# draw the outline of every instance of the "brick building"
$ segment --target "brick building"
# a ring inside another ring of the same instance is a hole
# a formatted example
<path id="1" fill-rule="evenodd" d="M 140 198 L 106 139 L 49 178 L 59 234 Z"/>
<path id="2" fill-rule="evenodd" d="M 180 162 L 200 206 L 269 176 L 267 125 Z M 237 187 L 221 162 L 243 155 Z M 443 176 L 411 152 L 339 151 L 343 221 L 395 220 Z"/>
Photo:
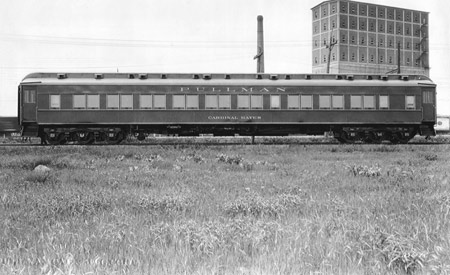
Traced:
<path id="1" fill-rule="evenodd" d="M 429 76 L 429 68 L 428 12 L 385 6 L 353 1 L 332 0 L 323 2 L 312 8 L 313 44 L 313 73 L 327 73 L 328 58 L 330 63 L 330 73 L 359 73 L 376 74 L 397 73 L 398 65 L 400 59 L 400 74 L 421 74 Z M 329 44 L 333 45 L 330 53 Z"/>

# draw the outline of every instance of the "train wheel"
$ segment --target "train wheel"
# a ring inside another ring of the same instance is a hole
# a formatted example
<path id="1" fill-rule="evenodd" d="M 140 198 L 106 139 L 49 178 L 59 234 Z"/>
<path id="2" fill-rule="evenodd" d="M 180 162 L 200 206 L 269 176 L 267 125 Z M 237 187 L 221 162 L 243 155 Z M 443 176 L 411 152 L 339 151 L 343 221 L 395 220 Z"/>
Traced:
<path id="1" fill-rule="evenodd" d="M 116 133 L 112 132 L 109 132 L 107 135 L 107 143 L 110 144 L 118 144 L 124 140 L 125 138 L 124 132 L 120 131 Z"/>
<path id="2" fill-rule="evenodd" d="M 61 133 L 52 132 L 48 133 L 45 133 L 45 139 L 48 144 L 52 145 L 56 145 L 65 144 L 67 141 L 64 133 Z"/>
<path id="3" fill-rule="evenodd" d="M 79 131 L 77 132 L 76 133 L 76 139 L 78 144 L 83 145 L 93 144 L 95 140 L 95 138 L 94 133 L 93 133 L 89 131 Z"/>

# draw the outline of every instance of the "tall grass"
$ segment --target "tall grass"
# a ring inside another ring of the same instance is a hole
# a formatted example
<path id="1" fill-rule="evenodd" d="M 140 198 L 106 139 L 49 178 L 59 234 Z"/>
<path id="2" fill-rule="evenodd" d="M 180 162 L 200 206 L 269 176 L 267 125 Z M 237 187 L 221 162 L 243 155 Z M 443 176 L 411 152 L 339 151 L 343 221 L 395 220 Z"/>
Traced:
<path id="1" fill-rule="evenodd" d="M 330 145 L 305 146 L 301 145 L 219 146 L 197 146 L 142 146 L 80 147 L 0 148 L 0 217 L 2 224 L 0 243 L 0 274 L 446 274 L 450 273 L 450 182 L 448 146 Z M 48 166 L 52 171 L 42 174 L 32 171 L 39 164 Z"/>

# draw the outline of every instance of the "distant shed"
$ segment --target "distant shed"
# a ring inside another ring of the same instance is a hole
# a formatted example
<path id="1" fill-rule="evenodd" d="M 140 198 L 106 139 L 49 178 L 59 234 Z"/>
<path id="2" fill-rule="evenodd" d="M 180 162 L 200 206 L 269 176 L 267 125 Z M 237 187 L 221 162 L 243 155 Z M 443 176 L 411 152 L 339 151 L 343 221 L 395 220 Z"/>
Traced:
<path id="1" fill-rule="evenodd" d="M 0 117 L 0 136 L 3 137 L 15 135 L 19 133 L 20 131 L 20 126 L 19 126 L 17 117 Z"/>
<path id="2" fill-rule="evenodd" d="M 450 116 L 446 116 L 438 115 L 437 118 L 437 122 L 435 128 L 436 132 L 439 133 L 450 133 Z"/>

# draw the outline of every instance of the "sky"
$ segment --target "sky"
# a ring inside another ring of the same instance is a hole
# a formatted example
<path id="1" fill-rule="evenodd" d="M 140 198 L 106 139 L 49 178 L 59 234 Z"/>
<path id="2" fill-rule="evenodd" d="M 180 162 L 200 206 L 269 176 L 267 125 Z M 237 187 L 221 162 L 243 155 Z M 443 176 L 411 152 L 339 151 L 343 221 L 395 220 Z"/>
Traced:
<path id="1" fill-rule="evenodd" d="M 256 73 L 256 37 L 257 15 L 264 15 L 265 73 L 312 73 L 312 15 L 311 8 L 321 3 L 321 0 L 107 0 L 0 0 L 0 116 L 17 116 L 17 86 L 26 75 L 33 72 L 81 72 L 210 73 Z M 449 71 L 450 57 L 450 0 L 368 0 L 363 2 L 430 12 L 430 78 L 437 84 L 438 115 L 450 115 L 450 75 Z"/>

